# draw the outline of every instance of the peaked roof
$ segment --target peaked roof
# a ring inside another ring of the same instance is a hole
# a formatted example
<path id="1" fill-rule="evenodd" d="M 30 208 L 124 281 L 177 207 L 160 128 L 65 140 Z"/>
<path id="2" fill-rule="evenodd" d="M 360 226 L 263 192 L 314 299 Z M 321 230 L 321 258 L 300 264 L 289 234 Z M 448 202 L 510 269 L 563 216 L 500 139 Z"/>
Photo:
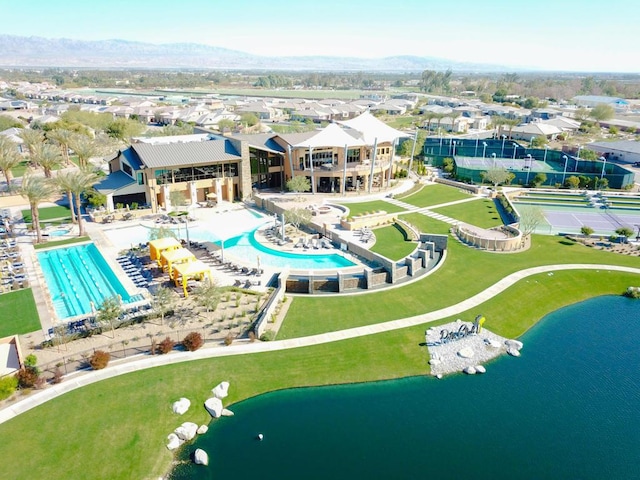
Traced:
<path id="1" fill-rule="evenodd" d="M 296 144 L 292 145 L 294 147 L 304 147 L 308 148 L 325 147 L 361 146 L 366 145 L 365 141 L 350 134 L 336 124 L 332 123 L 323 129 L 317 132 L 312 136 Z"/>
<path id="2" fill-rule="evenodd" d="M 337 122 L 345 126 L 360 132 L 367 145 L 373 145 L 376 140 L 379 142 L 392 142 L 401 137 L 407 137 L 411 135 L 393 128 L 389 126 L 375 117 L 369 112 L 365 112 L 360 115 L 350 120 Z"/>
<path id="3" fill-rule="evenodd" d="M 241 156 L 229 140 L 225 139 L 223 140 L 217 140 L 201 141 L 182 143 L 160 144 L 156 145 L 152 144 L 138 143 L 132 144 L 130 148 L 135 151 L 144 166 L 148 168 L 178 167 L 183 166 L 204 165 L 219 161 L 236 160 L 241 159 Z"/>

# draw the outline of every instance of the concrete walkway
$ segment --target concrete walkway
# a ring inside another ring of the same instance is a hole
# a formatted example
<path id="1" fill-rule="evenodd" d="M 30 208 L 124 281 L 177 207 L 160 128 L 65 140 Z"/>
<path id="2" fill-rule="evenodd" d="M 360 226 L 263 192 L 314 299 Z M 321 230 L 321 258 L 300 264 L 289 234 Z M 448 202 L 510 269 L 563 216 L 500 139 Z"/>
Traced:
<path id="1" fill-rule="evenodd" d="M 339 331 L 280 341 L 251 343 L 244 342 L 225 347 L 203 348 L 194 352 L 177 352 L 166 355 L 150 356 L 142 356 L 138 359 L 115 362 L 106 369 L 97 371 L 83 371 L 67 376 L 62 383 L 51 386 L 11 405 L 0 411 L 0 423 L 3 423 L 25 412 L 65 393 L 102 380 L 137 371 L 164 365 L 208 358 L 274 351 L 317 345 L 405 328 L 424 324 L 462 313 L 481 304 L 502 292 L 524 278 L 542 273 L 567 270 L 600 270 L 632 273 L 640 275 L 640 268 L 595 264 L 567 264 L 542 266 L 522 270 L 509 275 L 483 291 L 457 304 L 438 310 L 411 317 Z"/>

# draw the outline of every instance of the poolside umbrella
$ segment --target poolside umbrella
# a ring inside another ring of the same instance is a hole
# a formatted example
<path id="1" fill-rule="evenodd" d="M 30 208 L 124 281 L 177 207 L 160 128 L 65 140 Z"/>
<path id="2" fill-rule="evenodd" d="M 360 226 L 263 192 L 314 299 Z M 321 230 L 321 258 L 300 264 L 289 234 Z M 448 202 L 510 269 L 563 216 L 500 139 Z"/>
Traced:
<path id="1" fill-rule="evenodd" d="M 259 274 L 261 273 L 260 266 L 260 257 L 261 256 L 257 255 L 257 273 Z"/>
<path id="2" fill-rule="evenodd" d="M 212 192 L 210 194 L 209 192 L 206 196 L 207 199 L 213 199 L 217 198 L 217 194 Z"/>

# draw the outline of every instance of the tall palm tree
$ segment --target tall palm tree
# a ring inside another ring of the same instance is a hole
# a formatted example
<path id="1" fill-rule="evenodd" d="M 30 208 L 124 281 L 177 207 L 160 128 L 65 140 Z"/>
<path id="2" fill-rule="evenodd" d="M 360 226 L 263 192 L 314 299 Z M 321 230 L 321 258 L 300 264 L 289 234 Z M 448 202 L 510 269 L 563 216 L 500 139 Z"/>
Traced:
<path id="1" fill-rule="evenodd" d="M 65 162 L 68 166 L 70 164 L 70 160 L 69 153 L 70 144 L 73 140 L 74 133 L 70 130 L 64 129 L 56 129 L 49 132 L 47 136 L 49 138 L 55 142 L 60 146 L 62 155 Z"/>
<path id="2" fill-rule="evenodd" d="M 508 129 L 509 133 L 508 137 L 511 141 L 512 137 L 512 132 L 513 128 L 517 126 L 521 123 L 521 119 L 518 118 L 514 119 L 503 119 L 504 125 L 508 126 Z"/>
<path id="3" fill-rule="evenodd" d="M 431 111 L 428 111 L 424 113 L 424 117 L 426 121 L 427 125 L 427 130 L 429 136 L 431 133 L 430 124 L 431 126 L 432 121 L 436 118 L 437 114 Z"/>
<path id="4" fill-rule="evenodd" d="M 98 182 L 100 177 L 96 173 L 86 170 L 81 169 L 62 174 L 57 177 L 56 182 L 58 187 L 66 191 L 69 198 L 73 195 L 76 210 L 75 215 L 79 229 L 79 236 L 85 236 L 84 224 L 80 210 L 81 206 L 81 195 Z M 70 207 L 72 211 L 72 218 L 73 220 L 74 202 L 70 201 Z"/>
<path id="5" fill-rule="evenodd" d="M 25 128 L 18 134 L 23 141 L 28 151 L 29 156 L 33 156 L 34 152 L 38 145 L 42 144 L 45 139 L 43 131 L 30 129 Z"/>
<path id="6" fill-rule="evenodd" d="M 74 181 L 73 174 L 76 172 L 68 171 L 63 172 L 58 172 L 55 178 L 55 182 L 58 187 L 63 193 L 67 195 L 69 206 L 71 211 L 72 223 L 77 223 L 75 211 L 73 205 L 73 189 Z"/>
<path id="7" fill-rule="evenodd" d="M 35 144 L 31 157 L 32 161 L 42 167 L 46 178 L 52 178 L 52 170 L 62 164 L 62 156 L 57 147 L 47 143 Z"/>
<path id="8" fill-rule="evenodd" d="M 84 135 L 76 134 L 73 137 L 69 145 L 74 151 L 78 158 L 80 168 L 86 168 L 90 158 L 98 154 L 98 150 L 92 139 Z"/>
<path id="9" fill-rule="evenodd" d="M 11 169 L 19 165 L 22 160 L 17 148 L 17 144 L 4 136 L 0 136 L 0 167 L 5 177 L 7 184 L 7 189 L 10 194 L 11 190 L 11 182 L 12 174 Z"/>
<path id="10" fill-rule="evenodd" d="M 55 191 L 55 187 L 51 181 L 47 179 L 30 175 L 25 175 L 23 178 L 22 184 L 19 191 L 20 195 L 27 199 L 30 205 L 32 220 L 32 225 L 36 232 L 36 243 L 42 243 L 42 238 L 39 221 L 39 212 L 38 210 L 39 204 L 48 199 Z"/>

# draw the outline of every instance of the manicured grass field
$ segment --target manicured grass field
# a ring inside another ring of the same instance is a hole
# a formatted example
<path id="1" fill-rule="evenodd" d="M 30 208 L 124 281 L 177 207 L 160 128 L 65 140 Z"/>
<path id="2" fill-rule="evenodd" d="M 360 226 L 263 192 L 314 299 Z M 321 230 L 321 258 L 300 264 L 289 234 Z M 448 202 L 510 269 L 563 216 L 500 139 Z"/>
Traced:
<path id="1" fill-rule="evenodd" d="M 39 249 L 58 247 L 89 241 L 90 241 L 90 237 L 86 236 L 81 236 L 83 237 L 78 237 L 69 239 L 54 241 L 50 241 L 45 243 L 34 245 L 34 249 L 38 250 Z"/>
<path id="2" fill-rule="evenodd" d="M 342 205 L 349 209 L 349 215 L 350 217 L 363 214 L 367 212 L 372 213 L 380 211 L 385 211 L 388 213 L 396 213 L 404 211 L 402 208 L 382 200 L 359 203 L 346 203 Z"/>
<path id="3" fill-rule="evenodd" d="M 449 186 L 438 184 L 428 185 L 419 191 L 406 197 L 396 197 L 402 201 L 418 207 L 427 207 L 440 204 L 469 198 L 470 194 Z"/>
<path id="4" fill-rule="evenodd" d="M 460 221 L 483 228 L 492 228 L 503 224 L 495 205 L 494 201 L 490 199 L 480 199 L 480 200 L 442 207 L 433 209 L 433 211 Z"/>
<path id="5" fill-rule="evenodd" d="M 40 329 L 41 327 L 31 287 L 0 295 L 0 331 L 0 338 L 15 334 L 23 334 L 32 332 Z"/>
<path id="6" fill-rule="evenodd" d="M 591 249 L 569 241 L 561 237 L 536 235 L 532 247 L 525 251 L 510 255 L 492 253 L 469 248 L 449 237 L 447 257 L 443 268 L 421 280 L 403 287 L 372 293 L 349 296 L 317 297 L 294 297 L 284 323 L 278 335 L 278 339 L 292 338 L 376 323 L 436 310 L 461 301 L 480 292 L 507 275 L 519 270 L 535 266 L 559 263 L 597 263 L 622 265 L 638 267 L 637 257 L 629 257 L 603 251 Z M 323 311 L 321 316 L 308 316 L 309 311 Z M 577 284 L 576 288 L 584 288 L 587 292 L 594 286 Z M 411 222 L 420 226 L 412 217 Z"/>
<path id="7" fill-rule="evenodd" d="M 71 220 L 71 212 L 68 206 L 55 206 L 53 207 L 47 207 L 39 208 L 39 219 L 41 224 L 50 220 Z M 21 212 L 25 222 L 30 223 L 32 222 L 32 218 L 30 209 L 26 209 Z"/>
<path id="8" fill-rule="evenodd" d="M 405 257 L 417 248 L 416 242 L 406 241 L 404 232 L 398 227 L 394 225 L 374 229 L 376 241 L 371 250 L 392 260 L 399 260 Z"/>
<path id="9" fill-rule="evenodd" d="M 427 353 L 423 346 L 425 325 L 306 348 L 189 362 L 137 372 L 94 384 L 61 396 L 0 426 L 0 435 L 10 441 L 0 442 L 0 458 L 17 460 L 5 462 L 3 469 L 5 478 L 60 478 L 60 472 L 64 472 L 64 478 L 107 478 L 111 479 L 156 478 L 170 467 L 172 456 L 164 447 L 166 435 L 183 422 L 206 423 L 210 418 L 201 406 L 213 386 L 224 380 L 231 381 L 230 395 L 225 402 L 225 406 L 270 391 L 293 387 L 369 381 L 428 374 Z M 512 338 L 526 330 L 544 315 L 556 309 L 592 296 L 619 292 L 622 287 L 637 280 L 639 276 L 591 271 L 559 272 L 552 277 L 542 275 L 524 280 L 493 300 L 457 317 L 468 319 L 481 312 L 487 319 L 486 328 Z M 171 414 L 171 403 L 184 395 L 192 401 L 192 407 L 184 416 Z M 74 432 L 62 437 L 60 432 Z M 588 291 L 578 285 L 594 289 Z"/>

